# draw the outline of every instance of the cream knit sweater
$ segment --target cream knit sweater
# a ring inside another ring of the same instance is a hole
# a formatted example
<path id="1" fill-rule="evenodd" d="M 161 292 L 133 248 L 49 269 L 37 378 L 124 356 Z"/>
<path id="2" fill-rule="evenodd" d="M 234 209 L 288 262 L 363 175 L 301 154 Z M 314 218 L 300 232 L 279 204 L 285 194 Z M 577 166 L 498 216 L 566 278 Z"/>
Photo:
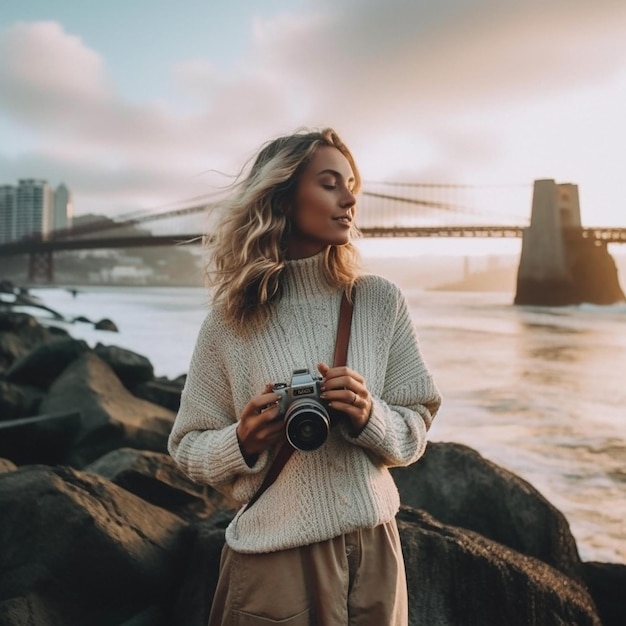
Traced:
<path id="1" fill-rule="evenodd" d="M 343 424 L 333 429 L 323 447 L 311 452 L 295 451 L 275 482 L 248 511 L 240 510 L 225 532 L 228 545 L 236 551 L 249 553 L 274 551 L 322 541 L 363 527 L 372 527 L 393 519 L 399 507 L 399 494 L 387 467 L 408 465 L 421 457 L 426 445 L 427 431 L 442 399 L 422 358 L 404 297 L 394 284 L 378 276 L 363 276 L 357 284 L 347 366 L 363 375 L 373 401 L 369 422 L 358 437 L 352 438 Z M 176 462 L 192 480 L 213 486 L 244 504 L 254 495 L 271 463 L 273 452 L 264 452 L 251 469 L 243 459 L 236 436 L 237 419 L 250 398 L 262 392 L 266 383 L 289 382 L 294 369 L 307 367 L 313 375 L 319 375 L 316 366 L 319 361 L 332 365 L 341 293 L 328 285 L 322 275 L 322 255 L 288 262 L 284 275 L 284 294 L 269 325 L 245 339 L 232 332 L 217 310 L 210 311 L 200 330 L 175 423 L 169 439 L 169 451 Z"/>

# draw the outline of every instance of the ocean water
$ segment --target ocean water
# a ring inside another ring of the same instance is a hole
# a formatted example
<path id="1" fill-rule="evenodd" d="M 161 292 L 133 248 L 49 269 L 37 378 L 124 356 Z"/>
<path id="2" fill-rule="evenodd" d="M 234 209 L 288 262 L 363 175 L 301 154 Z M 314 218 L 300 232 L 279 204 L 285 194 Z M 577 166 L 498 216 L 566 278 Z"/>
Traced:
<path id="1" fill-rule="evenodd" d="M 561 308 L 513 307 L 511 294 L 426 291 L 404 286 L 424 354 L 445 399 L 429 435 L 432 441 L 451 441 L 469 445 L 490 460 L 526 479 L 567 517 L 583 560 L 626 563 L 626 370 L 626 305 L 599 307 L 587 305 Z M 206 313 L 207 297 L 203 288 L 134 288 L 84 287 L 75 298 L 65 289 L 36 289 L 31 291 L 51 307 L 71 318 L 82 315 L 94 321 L 109 317 L 119 326 L 119 333 L 92 330 L 92 325 L 78 322 L 67 326 L 73 336 L 83 338 L 92 346 L 98 342 L 127 348 L 149 357 L 157 375 L 173 378 L 186 372 L 201 321 Z"/>

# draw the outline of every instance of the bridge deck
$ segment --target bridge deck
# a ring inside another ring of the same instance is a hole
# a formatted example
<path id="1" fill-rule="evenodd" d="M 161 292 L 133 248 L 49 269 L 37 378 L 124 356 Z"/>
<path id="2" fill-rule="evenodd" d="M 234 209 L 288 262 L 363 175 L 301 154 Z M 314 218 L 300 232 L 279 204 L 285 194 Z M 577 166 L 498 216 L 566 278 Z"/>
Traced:
<path id="1" fill-rule="evenodd" d="M 7 243 L 0 245 L 0 257 L 12 256 L 22 254 L 43 253 L 66 250 L 105 249 L 201 244 L 203 238 L 203 234 L 191 233 L 192 234 L 120 236 L 98 236 L 79 238 L 26 239 Z M 463 238 L 520 238 L 526 226 L 499 226 L 443 226 L 423 227 L 413 226 L 365 227 L 361 229 L 362 235 L 367 238 L 400 237 Z M 591 238 L 606 243 L 626 243 L 626 228 L 589 227 L 564 233 L 569 237 Z"/>

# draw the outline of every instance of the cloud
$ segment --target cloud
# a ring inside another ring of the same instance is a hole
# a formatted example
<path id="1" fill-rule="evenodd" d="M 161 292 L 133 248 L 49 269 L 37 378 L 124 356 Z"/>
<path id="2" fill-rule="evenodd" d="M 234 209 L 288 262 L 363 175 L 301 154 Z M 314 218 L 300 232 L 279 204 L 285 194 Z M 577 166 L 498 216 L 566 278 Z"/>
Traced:
<path id="1" fill-rule="evenodd" d="M 540 89 L 544 97 L 553 92 L 608 78 L 622 67 L 626 44 L 623 34 L 626 23 L 626 6 L 619 2 L 594 3 L 559 0 L 550 3 L 531 1 L 516 4 L 497 2 L 443 2 L 436 11 L 434 3 L 392 0 L 385 3 L 340 3 L 336 13 L 328 2 L 306 19 L 286 16 L 258 22 L 256 27 L 257 55 L 293 88 L 303 91 L 311 104 L 311 112 L 323 116 L 335 114 L 385 123 L 386 116 L 415 125 L 423 114 L 444 116 L 471 108 L 498 105 L 502 102 L 536 98 Z"/>
<path id="2" fill-rule="evenodd" d="M 334 125 L 345 137 L 369 172 L 393 170 L 406 177 L 421 175 L 453 177 L 462 163 L 485 164 L 500 162 L 510 148 L 487 118 L 490 110 L 502 126 L 505 112 L 513 112 L 613 81 L 626 59 L 626 5 L 620 0 L 593 3 L 577 0 L 506 2 L 491 0 L 390 0 L 384 3 L 373 0 L 319 0 L 311 8 L 253 21 L 250 50 L 223 73 L 207 58 L 195 57 L 167 68 L 172 90 L 159 101 L 130 101 L 118 92 L 104 58 L 56 22 L 17 23 L 0 33 L 0 115 L 37 138 L 38 145 L 29 154 L 16 157 L 4 147 L 3 176 L 41 175 L 66 181 L 87 203 L 108 193 L 111 203 L 152 205 L 210 190 L 215 178 L 195 175 L 215 169 L 235 174 L 242 163 L 264 140 L 302 125 Z M 413 153 L 410 167 L 394 155 Z"/>
<path id="3" fill-rule="evenodd" d="M 438 3 L 397 0 L 381 3 L 373 0 L 334 2 L 327 0 L 317 2 L 308 14 L 284 15 L 255 22 L 254 56 L 249 63 L 279 77 L 283 94 L 297 94 L 302 117 L 336 125 L 359 154 L 366 155 L 362 161 L 367 170 L 388 173 L 391 167 L 405 168 L 393 150 L 378 157 L 370 146 L 399 143 L 389 138 L 403 136 L 402 143 L 414 146 L 413 177 L 445 172 L 453 178 L 466 163 L 493 164 L 507 156 L 508 147 L 499 137 L 501 129 L 489 123 L 488 114 L 510 111 L 511 123 L 522 108 L 611 83 L 622 69 L 626 51 L 626 6 L 621 2 L 590 3 L 578 0 L 529 1 L 516 3 L 491 0 L 444 0 Z"/>
<path id="4" fill-rule="evenodd" d="M 84 45 L 78 37 L 65 33 L 59 24 L 52 22 L 19 23 L 3 32 L 0 42 L 0 104 L 5 112 L 24 124 L 45 129 L 59 121 L 66 122 L 68 117 L 68 109 L 75 114 L 112 98 L 112 86 L 107 78 L 104 62 L 98 55 Z"/>
<path id="5" fill-rule="evenodd" d="M 105 194 L 110 205 L 128 205 L 134 201 L 149 206 L 179 196 L 202 193 L 202 180 L 191 180 L 200 170 L 216 163 L 204 159 L 216 156 L 215 129 L 219 127 L 222 140 L 229 126 L 205 110 L 189 115 L 177 113 L 167 104 L 156 102 L 132 103 L 124 100 L 115 90 L 103 59 L 76 37 L 65 32 L 60 25 L 52 22 L 19 23 L 0 34 L 0 111 L 11 123 L 37 137 L 37 147 L 25 155 L 4 157 L 2 170 L 5 183 L 21 176 L 39 175 L 52 181 L 66 181 L 86 203 Z M 234 85 L 231 89 L 244 91 L 244 85 Z"/>

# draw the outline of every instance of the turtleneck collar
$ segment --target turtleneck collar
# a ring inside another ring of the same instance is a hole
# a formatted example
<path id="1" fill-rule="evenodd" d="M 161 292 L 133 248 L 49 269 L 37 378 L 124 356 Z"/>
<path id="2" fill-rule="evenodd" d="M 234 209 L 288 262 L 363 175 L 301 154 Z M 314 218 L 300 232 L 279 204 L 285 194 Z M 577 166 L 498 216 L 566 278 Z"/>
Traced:
<path id="1" fill-rule="evenodd" d="M 283 277 L 283 298 L 290 299 L 311 298 L 317 296 L 329 295 L 338 292 L 337 288 L 329 284 L 324 273 L 324 262 L 325 252 L 322 251 L 317 254 L 306 258 L 286 261 Z"/>

